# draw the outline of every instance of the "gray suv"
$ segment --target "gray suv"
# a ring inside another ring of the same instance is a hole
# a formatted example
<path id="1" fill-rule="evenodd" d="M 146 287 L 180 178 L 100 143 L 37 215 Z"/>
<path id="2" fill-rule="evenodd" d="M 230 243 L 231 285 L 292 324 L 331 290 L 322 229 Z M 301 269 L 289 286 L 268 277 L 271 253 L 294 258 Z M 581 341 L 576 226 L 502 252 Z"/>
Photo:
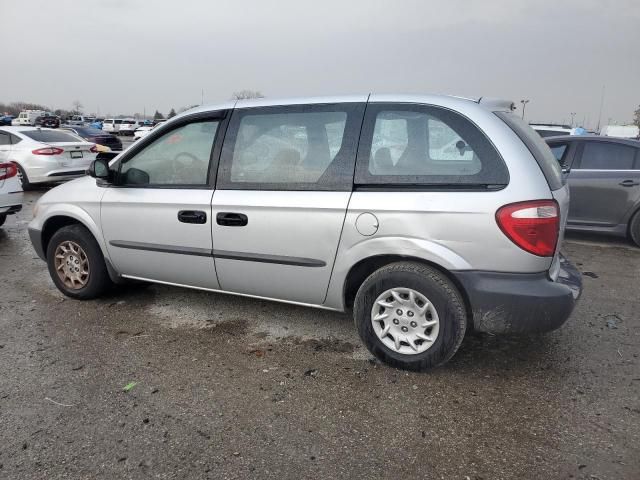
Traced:
<path id="1" fill-rule="evenodd" d="M 552 151 L 560 163 L 571 190 L 572 199 L 568 216 L 567 229 L 574 230 L 607 233 L 630 238 L 636 245 L 640 246 L 640 141 L 593 136 L 571 136 L 569 137 L 553 137 L 546 139 Z"/>
<path id="2" fill-rule="evenodd" d="M 64 294 L 79 299 L 97 298 L 112 284 L 138 280 L 229 293 L 339 311 L 353 311 L 356 327 L 367 348 L 381 360 L 401 368 L 422 370 L 446 363 L 458 349 L 467 330 L 501 333 L 541 332 L 557 328 L 569 317 L 581 292 L 580 274 L 559 254 L 570 199 L 567 186 L 563 184 L 560 166 L 543 140 L 511 111 L 511 102 L 438 96 L 365 95 L 349 97 L 283 100 L 247 100 L 193 110 L 173 118 L 109 162 L 97 158 L 85 177 L 50 190 L 39 201 L 28 230 L 36 252 L 46 261 L 53 281 Z"/>

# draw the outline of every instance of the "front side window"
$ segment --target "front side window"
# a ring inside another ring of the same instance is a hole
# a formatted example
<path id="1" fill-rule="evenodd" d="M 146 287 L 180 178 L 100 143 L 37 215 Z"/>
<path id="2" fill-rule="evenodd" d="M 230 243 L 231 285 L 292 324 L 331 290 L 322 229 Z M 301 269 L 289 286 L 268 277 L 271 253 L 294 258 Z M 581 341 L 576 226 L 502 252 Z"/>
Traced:
<path id="1" fill-rule="evenodd" d="M 632 170 L 633 166 L 636 149 L 632 147 L 605 142 L 585 142 L 580 162 L 579 169 L 614 170 Z"/>
<path id="2" fill-rule="evenodd" d="M 232 118 L 223 151 L 222 167 L 219 180 L 220 188 L 237 189 L 287 190 L 343 190 L 351 188 L 354 161 L 357 144 L 357 133 L 361 122 L 362 106 L 357 104 L 319 105 L 257 108 L 237 110 Z"/>
<path id="3" fill-rule="evenodd" d="M 356 184 L 445 185 L 506 185 L 508 181 L 508 172 L 499 154 L 479 129 L 468 120 L 457 113 L 442 108 L 417 105 L 398 105 L 372 104 L 368 109 L 362 140 L 364 147 L 359 155 L 356 173 Z"/>
<path id="4" fill-rule="evenodd" d="M 208 173 L 212 148 L 214 143 L 219 122 L 211 120 L 187 124 L 170 131 L 158 138 L 121 164 L 118 183 L 125 185 L 146 186 L 203 186 L 208 184 Z"/>

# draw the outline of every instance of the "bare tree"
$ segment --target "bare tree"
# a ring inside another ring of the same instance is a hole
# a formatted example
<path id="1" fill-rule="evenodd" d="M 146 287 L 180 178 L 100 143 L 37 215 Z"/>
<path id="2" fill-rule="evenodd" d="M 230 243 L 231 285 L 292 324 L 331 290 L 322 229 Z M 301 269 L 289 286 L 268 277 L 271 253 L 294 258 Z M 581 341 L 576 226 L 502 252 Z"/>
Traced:
<path id="1" fill-rule="evenodd" d="M 636 110 L 635 109 L 634 116 L 634 124 L 639 127 L 640 127 L 640 104 Z"/>
<path id="2" fill-rule="evenodd" d="M 83 104 L 78 100 L 74 100 L 72 104 L 74 114 L 79 115 L 80 115 L 83 108 Z"/>
<path id="3" fill-rule="evenodd" d="M 237 91 L 233 93 L 232 98 L 234 100 L 239 100 L 257 98 L 264 98 L 264 95 L 260 92 L 261 91 L 244 89 L 244 90 Z"/>

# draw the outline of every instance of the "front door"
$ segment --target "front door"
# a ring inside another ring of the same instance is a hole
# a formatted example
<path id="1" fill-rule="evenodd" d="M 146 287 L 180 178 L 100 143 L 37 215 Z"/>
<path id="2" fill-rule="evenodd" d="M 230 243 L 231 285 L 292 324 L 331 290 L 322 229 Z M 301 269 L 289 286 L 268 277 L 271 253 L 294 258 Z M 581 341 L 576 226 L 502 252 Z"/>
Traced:
<path id="1" fill-rule="evenodd" d="M 213 289 L 219 288 L 212 256 L 211 223 L 211 202 L 214 184 L 209 174 L 217 165 L 223 120 L 220 113 L 209 117 L 186 118 L 170 127 L 161 129 L 142 141 L 143 145 L 136 145 L 133 151 L 125 153 L 118 167 L 116 186 L 107 188 L 101 203 L 101 222 L 110 260 L 118 272 L 124 276 L 174 284 Z"/>
<path id="2" fill-rule="evenodd" d="M 214 257 L 221 288 L 228 291 L 311 304 L 320 304 L 324 301 L 351 193 L 357 144 L 365 103 L 298 105 L 274 107 L 244 108 L 237 105 L 230 122 L 223 150 L 217 188 L 213 196 L 212 223 Z"/>
<path id="3" fill-rule="evenodd" d="M 625 215 L 636 202 L 640 196 L 640 170 L 634 170 L 634 160 L 638 149 L 627 145 L 603 141 L 583 141 L 583 147 L 577 151 L 578 157 L 574 160 L 568 179 L 571 197 L 569 219 L 569 224 L 577 225 L 614 226 L 621 223 Z"/>

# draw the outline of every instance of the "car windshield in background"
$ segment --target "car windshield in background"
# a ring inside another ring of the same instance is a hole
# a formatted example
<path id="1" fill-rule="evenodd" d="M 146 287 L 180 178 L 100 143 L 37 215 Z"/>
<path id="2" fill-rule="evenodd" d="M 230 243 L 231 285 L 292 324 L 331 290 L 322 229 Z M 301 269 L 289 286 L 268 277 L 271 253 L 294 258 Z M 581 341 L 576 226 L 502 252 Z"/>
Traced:
<path id="1" fill-rule="evenodd" d="M 117 124 L 121 124 L 124 122 L 121 120 L 116 119 L 115 121 L 114 119 L 114 123 Z"/>
<path id="2" fill-rule="evenodd" d="M 21 131 L 20 133 L 36 141 L 44 143 L 78 142 L 82 140 L 69 133 L 51 130 L 28 130 L 26 131 Z"/>
<path id="3" fill-rule="evenodd" d="M 125 120 L 120 123 L 126 124 L 133 125 L 137 123 L 136 121 L 132 120 Z"/>
<path id="4" fill-rule="evenodd" d="M 557 136 L 570 135 L 570 132 L 566 131 L 548 130 L 544 130 L 536 129 L 535 131 L 542 137 L 548 137 Z"/>

